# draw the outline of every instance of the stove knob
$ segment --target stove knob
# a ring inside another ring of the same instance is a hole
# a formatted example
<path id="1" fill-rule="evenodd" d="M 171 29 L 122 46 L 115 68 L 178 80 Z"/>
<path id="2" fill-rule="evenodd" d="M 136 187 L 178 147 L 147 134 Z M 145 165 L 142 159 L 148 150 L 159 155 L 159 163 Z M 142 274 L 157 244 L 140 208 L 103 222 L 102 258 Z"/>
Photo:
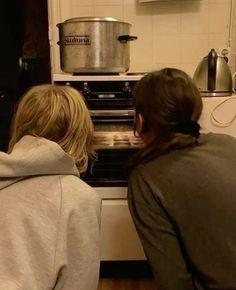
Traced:
<path id="1" fill-rule="evenodd" d="M 130 95 L 132 91 L 132 89 L 129 84 L 129 82 L 125 82 L 123 89 L 123 92 L 128 95 Z"/>
<path id="2" fill-rule="evenodd" d="M 89 87 L 87 82 L 84 82 L 83 84 L 83 88 L 81 93 L 82 93 L 84 97 L 90 97 L 91 91 L 91 89 Z"/>

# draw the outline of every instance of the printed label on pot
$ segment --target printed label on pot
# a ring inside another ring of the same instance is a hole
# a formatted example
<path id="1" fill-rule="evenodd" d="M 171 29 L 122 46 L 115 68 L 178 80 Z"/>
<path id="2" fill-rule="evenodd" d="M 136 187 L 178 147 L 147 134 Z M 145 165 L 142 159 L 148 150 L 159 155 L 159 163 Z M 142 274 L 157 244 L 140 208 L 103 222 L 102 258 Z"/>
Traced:
<path id="1" fill-rule="evenodd" d="M 63 44 L 66 45 L 91 45 L 90 36 L 88 35 L 69 35 L 71 36 L 66 36 L 65 35 Z"/>

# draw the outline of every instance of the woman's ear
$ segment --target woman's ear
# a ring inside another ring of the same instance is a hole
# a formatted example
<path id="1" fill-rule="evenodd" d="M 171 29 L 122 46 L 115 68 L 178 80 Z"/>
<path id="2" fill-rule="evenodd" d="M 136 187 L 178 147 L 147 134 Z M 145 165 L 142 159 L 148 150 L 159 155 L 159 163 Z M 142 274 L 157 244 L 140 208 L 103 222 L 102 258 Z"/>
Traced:
<path id="1" fill-rule="evenodd" d="M 143 116 L 139 113 L 136 113 L 135 116 L 135 127 L 134 125 L 135 129 L 135 132 L 139 133 L 137 134 L 140 135 L 142 133 L 143 129 L 144 120 Z"/>

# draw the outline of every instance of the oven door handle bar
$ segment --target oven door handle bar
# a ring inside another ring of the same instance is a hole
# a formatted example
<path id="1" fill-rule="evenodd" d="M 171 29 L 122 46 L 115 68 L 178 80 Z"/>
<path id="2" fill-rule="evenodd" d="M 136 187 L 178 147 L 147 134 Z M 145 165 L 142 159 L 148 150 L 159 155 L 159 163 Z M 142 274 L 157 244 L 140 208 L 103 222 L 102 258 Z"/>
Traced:
<path id="1" fill-rule="evenodd" d="M 90 114 L 92 117 L 99 116 L 134 116 L 134 110 L 95 110 L 97 111 L 93 110 L 90 110 Z"/>

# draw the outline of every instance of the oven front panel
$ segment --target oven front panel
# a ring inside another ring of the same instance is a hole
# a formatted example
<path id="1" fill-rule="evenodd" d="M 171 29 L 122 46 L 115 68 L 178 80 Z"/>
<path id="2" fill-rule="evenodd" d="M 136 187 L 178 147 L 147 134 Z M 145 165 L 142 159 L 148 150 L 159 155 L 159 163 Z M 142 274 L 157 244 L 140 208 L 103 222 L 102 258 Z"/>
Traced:
<path id="1" fill-rule="evenodd" d="M 107 80 L 100 80 L 94 76 L 92 80 L 90 75 L 87 79 L 79 76 L 77 80 L 60 82 L 63 85 L 68 85 L 78 90 L 83 96 L 88 107 L 94 127 L 94 143 L 97 154 L 96 160 L 90 162 L 86 172 L 81 176 L 83 180 L 92 186 L 104 187 L 113 186 L 127 186 L 127 176 L 126 172 L 129 159 L 139 148 L 142 144 L 139 138 L 134 137 L 133 131 L 134 115 L 134 111 L 133 102 L 131 94 L 137 80 L 128 79 L 131 76 L 124 76 L 119 81 L 117 76 L 112 80 L 109 76 Z"/>

